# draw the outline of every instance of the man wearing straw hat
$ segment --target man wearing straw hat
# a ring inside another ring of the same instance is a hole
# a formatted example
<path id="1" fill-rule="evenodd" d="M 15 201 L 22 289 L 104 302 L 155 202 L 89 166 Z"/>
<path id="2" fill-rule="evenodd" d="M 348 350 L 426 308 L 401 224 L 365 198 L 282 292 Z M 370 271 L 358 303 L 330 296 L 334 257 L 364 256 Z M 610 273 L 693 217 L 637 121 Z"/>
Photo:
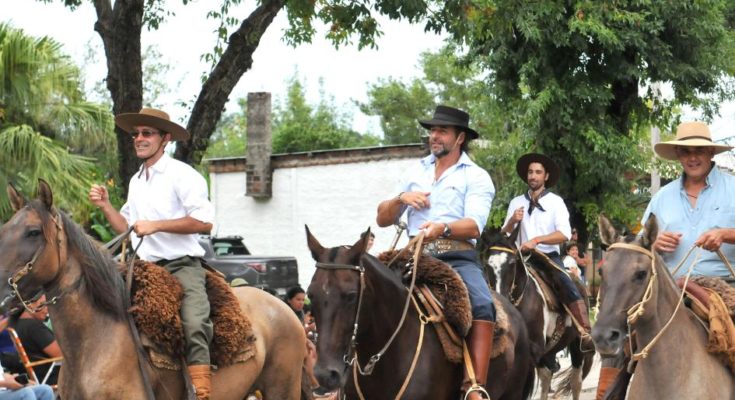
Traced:
<path id="1" fill-rule="evenodd" d="M 208 199 L 207 185 L 204 178 L 190 166 L 167 155 L 164 150 L 168 142 L 189 140 L 190 134 L 181 126 L 171 121 L 167 113 L 153 108 L 144 108 L 138 113 L 119 114 L 115 118 L 116 124 L 131 137 L 137 157 L 143 161 L 138 173 L 131 178 L 127 200 L 119 212 L 111 205 L 105 186 L 93 185 L 89 193 L 90 202 L 101 209 L 114 230 L 119 233 L 125 232 L 129 226 L 135 227 L 130 239 L 134 247 L 143 239 L 137 254 L 143 259 L 163 266 L 179 280 L 184 290 L 181 313 L 186 343 L 186 361 L 198 399 L 209 399 L 211 373 L 209 347 L 212 336 L 212 325 L 209 319 L 210 308 L 205 288 L 205 270 L 198 259 L 204 255 L 204 251 L 198 243 L 197 234 L 211 231 L 215 208 Z"/>
<path id="2" fill-rule="evenodd" d="M 655 215 L 659 230 L 658 236 L 652 247 L 660 253 L 667 266 L 672 269 L 683 262 L 685 266 L 676 271 L 678 276 L 685 274 L 690 262 L 695 261 L 691 254 L 688 261 L 683 259 L 694 245 L 713 251 L 720 249 L 729 260 L 735 260 L 735 246 L 726 243 L 735 241 L 732 230 L 722 228 L 735 227 L 735 208 L 731 204 L 735 196 L 735 177 L 719 170 L 713 160 L 714 155 L 731 149 L 732 147 L 712 142 L 708 126 L 701 122 L 685 122 L 678 126 L 675 140 L 654 144 L 654 151 L 661 158 L 671 161 L 678 161 L 682 167 L 682 175 L 659 190 L 650 201 L 641 221 L 643 226 L 651 214 Z M 692 275 L 730 277 L 730 272 L 716 253 L 707 251 L 699 253 Z M 621 369 L 611 366 L 614 362 L 603 359 L 596 399 L 602 399 L 605 392 Z"/>
<path id="3" fill-rule="evenodd" d="M 452 266 L 465 283 L 469 293 L 473 319 L 467 338 L 467 343 L 478 385 L 485 385 L 493 344 L 493 335 L 495 323 L 495 310 L 487 283 L 475 249 L 476 240 L 483 230 L 489 214 L 495 191 L 490 175 L 470 159 L 466 152 L 469 141 L 478 138 L 479 134 L 468 126 L 470 114 L 458 109 L 440 105 L 436 109 L 432 119 L 419 121 L 420 125 L 429 131 L 430 155 L 424 158 L 405 173 L 401 180 L 397 195 L 380 203 L 378 209 L 377 224 L 382 227 L 397 223 L 403 213 L 408 212 L 408 230 L 410 237 L 425 231 L 425 251 Z M 466 369 L 462 389 L 468 395 L 464 398 L 475 400 L 482 399 L 483 388 L 472 386 Z"/>
<path id="4" fill-rule="evenodd" d="M 519 250 L 524 251 L 534 249 L 547 255 L 558 267 L 550 272 L 562 289 L 557 294 L 581 329 L 580 335 L 583 349 L 594 349 L 590 333 L 590 323 L 586 304 L 581 294 L 564 268 L 560 253 L 560 245 L 572 237 L 568 211 L 563 198 L 547 190 L 556 184 L 560 175 L 560 169 L 552 159 L 542 154 L 530 153 L 520 157 L 516 164 L 516 173 L 528 186 L 527 192 L 511 200 L 502 231 L 510 234 L 519 224 L 518 242 Z M 551 369 L 559 368 L 554 364 Z"/>

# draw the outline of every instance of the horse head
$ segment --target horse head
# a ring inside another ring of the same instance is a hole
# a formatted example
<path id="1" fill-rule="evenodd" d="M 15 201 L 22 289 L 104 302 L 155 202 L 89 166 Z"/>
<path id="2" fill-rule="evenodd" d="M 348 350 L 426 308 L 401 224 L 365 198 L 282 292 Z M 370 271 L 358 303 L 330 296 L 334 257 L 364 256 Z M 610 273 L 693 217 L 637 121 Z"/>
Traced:
<path id="1" fill-rule="evenodd" d="M 8 285 L 0 285 L 0 298 L 7 300 L 13 296 L 22 301 L 30 300 L 41 288 L 57 280 L 60 268 L 66 262 L 67 252 L 64 244 L 66 240 L 60 213 L 53 205 L 53 196 L 50 186 L 44 181 L 39 179 L 38 198 L 29 202 L 11 185 L 7 186 L 8 195 L 15 214 L 0 229 L 0 252 L 3 256 L 0 265 L 0 282 L 8 282 Z"/>
<path id="2" fill-rule="evenodd" d="M 494 289 L 499 293 L 509 298 L 518 296 L 518 293 L 511 293 L 514 288 L 514 282 L 516 287 L 522 282 L 518 282 L 518 274 L 522 273 L 524 268 L 519 259 L 515 243 L 518 233 L 518 226 L 513 231 L 509 237 L 500 232 L 488 242 L 490 243 L 489 249 L 487 263 L 494 276 Z"/>
<path id="3" fill-rule="evenodd" d="M 656 282 L 652 265 L 652 257 L 657 257 L 657 265 L 663 265 L 662 259 L 651 249 L 658 233 L 656 217 L 652 214 L 647 221 L 643 230 L 638 236 L 623 238 L 615 229 L 607 218 L 601 215 L 598 224 L 602 243 L 609 246 L 601 272 L 602 282 L 600 289 L 600 310 L 592 334 L 597 350 L 603 355 L 615 355 L 621 351 L 629 330 L 628 311 L 645 297 L 656 297 Z M 650 318 L 651 313 L 646 313 L 641 319 Z M 656 307 L 651 303 L 648 307 Z"/>
<path id="4" fill-rule="evenodd" d="M 318 332 L 317 340 L 318 362 L 315 369 L 315 375 L 323 387 L 332 390 L 343 386 L 348 376 L 348 358 L 352 356 L 358 318 L 358 306 L 366 289 L 362 259 L 365 254 L 369 238 L 369 230 L 356 242 L 351 246 L 343 246 L 331 248 L 324 248 L 306 226 L 307 243 L 313 258 L 317 263 L 317 268 L 308 289 L 308 293 Z"/>

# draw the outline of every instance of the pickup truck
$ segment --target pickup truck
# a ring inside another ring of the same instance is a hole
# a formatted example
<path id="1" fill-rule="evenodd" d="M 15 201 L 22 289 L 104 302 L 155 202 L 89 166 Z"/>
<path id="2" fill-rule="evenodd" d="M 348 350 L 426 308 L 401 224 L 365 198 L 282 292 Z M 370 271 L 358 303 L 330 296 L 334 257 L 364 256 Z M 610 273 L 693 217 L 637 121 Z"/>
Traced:
<path id="1" fill-rule="evenodd" d="M 285 257 L 253 256 L 245 245 L 241 236 L 230 236 L 216 237 L 201 235 L 198 242 L 205 249 L 204 261 L 217 270 L 224 274 L 226 281 L 230 283 L 237 278 L 244 279 L 248 285 L 261 288 L 268 288 L 274 290 L 280 297 L 284 297 L 288 288 L 298 285 L 298 267 L 296 257 Z"/>

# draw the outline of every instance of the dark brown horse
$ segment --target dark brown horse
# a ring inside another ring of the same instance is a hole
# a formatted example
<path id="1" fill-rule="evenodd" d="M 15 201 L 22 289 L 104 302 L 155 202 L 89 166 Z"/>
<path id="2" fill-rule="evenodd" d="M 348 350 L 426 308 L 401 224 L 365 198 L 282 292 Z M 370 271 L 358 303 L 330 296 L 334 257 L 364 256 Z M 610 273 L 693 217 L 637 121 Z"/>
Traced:
<path id="1" fill-rule="evenodd" d="M 681 293 L 660 255 L 651 249 L 658 233 L 655 216 L 650 217 L 643 230 L 637 237 L 622 238 L 606 218 L 600 217 L 600 235 L 603 243 L 611 244 L 606 254 L 602 274 L 600 298 L 601 307 L 592 334 L 596 346 L 601 355 L 611 357 L 621 356 L 629 332 L 635 332 L 634 346 L 636 352 L 646 352 L 647 356 L 638 361 L 627 395 L 628 399 L 735 399 L 735 377 L 719 359 L 706 351 L 708 333 L 690 309 L 680 305 Z"/>
<path id="2" fill-rule="evenodd" d="M 9 185 L 8 193 L 16 213 L 0 230 L 0 282 L 16 281 L 16 296 L 26 299 L 41 289 L 47 294 L 49 313 L 54 323 L 54 330 L 64 358 L 59 385 L 59 393 L 62 399 L 146 399 L 136 348 L 127 321 L 123 300 L 125 286 L 112 258 L 95 243 L 65 215 L 54 208 L 51 188 L 44 182 L 40 182 L 38 199 L 28 203 Z M 212 377 L 212 399 L 242 400 L 251 390 L 260 389 L 268 399 L 299 399 L 302 369 L 305 352 L 305 335 L 300 323 L 291 310 L 280 300 L 260 290 L 252 288 L 236 288 L 235 292 L 242 311 L 248 315 L 256 336 L 256 355 L 247 361 L 217 370 Z M 185 387 L 181 371 L 162 370 L 146 365 L 156 399 L 185 399 Z M 11 285 L 0 285 L 0 299 L 11 295 Z"/>
<path id="3" fill-rule="evenodd" d="M 545 400 L 549 393 L 553 374 L 549 366 L 556 362 L 556 353 L 568 348 L 571 359 L 571 367 L 563 373 L 560 386 L 556 392 L 570 393 L 575 400 L 579 398 L 583 380 L 588 374 L 591 368 L 595 352 L 581 352 L 579 332 L 572 324 L 570 317 L 550 310 L 535 277 L 528 272 L 526 264 L 539 262 L 532 257 L 524 262 L 520 257 L 526 257 L 518 252 L 514 244 L 518 229 L 509 237 L 501 234 L 489 241 L 490 245 L 487 262 L 494 277 L 495 289 L 501 294 L 509 298 L 518 309 L 525 320 L 531 344 L 532 356 L 536 364 L 541 388 L 541 399 Z M 555 335 L 557 320 L 561 316 L 565 328 Z"/>
<path id="4" fill-rule="evenodd" d="M 404 305 L 408 299 L 407 289 L 398 273 L 390 269 L 365 251 L 369 235 L 365 234 L 352 246 L 324 248 L 307 228 L 307 241 L 313 257 L 317 262 L 317 269 L 308 290 L 318 331 L 316 376 L 321 385 L 329 389 L 343 388 L 347 399 L 392 399 L 397 398 L 417 400 L 458 399 L 463 372 L 462 365 L 449 362 L 445 356 L 435 330 L 429 327 L 425 328 L 421 342 L 422 325 L 415 307 L 409 306 L 403 325 L 401 321 Z M 488 392 L 493 400 L 528 398 L 533 387 L 534 373 L 524 324 L 518 312 L 499 295 L 494 301 L 504 303 L 511 327 L 508 333 L 512 342 L 506 351 L 491 361 L 488 376 Z"/>

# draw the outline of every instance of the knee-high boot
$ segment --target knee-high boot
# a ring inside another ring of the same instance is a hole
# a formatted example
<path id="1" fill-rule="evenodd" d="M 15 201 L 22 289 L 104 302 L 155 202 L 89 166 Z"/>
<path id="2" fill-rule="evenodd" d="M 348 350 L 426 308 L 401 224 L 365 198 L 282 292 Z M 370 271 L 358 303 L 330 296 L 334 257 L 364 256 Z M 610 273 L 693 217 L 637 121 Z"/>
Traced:
<path id="1" fill-rule="evenodd" d="M 191 379 L 196 391 L 197 400 L 210 400 L 211 376 L 210 365 L 189 365 L 188 369 Z"/>
<path id="2" fill-rule="evenodd" d="M 584 300 L 577 300 L 567 305 L 567 306 L 571 313 L 573 318 L 580 324 L 584 332 L 581 335 L 581 346 L 584 351 L 594 351 L 594 344 L 590 335 L 591 329 L 587 307 Z"/>
<path id="3" fill-rule="evenodd" d="M 473 320 L 472 325 L 467 338 L 467 344 L 471 359 L 472 365 L 477 383 L 483 387 L 486 385 L 491 353 L 493 348 L 495 322 L 479 320 Z M 466 393 L 469 391 L 466 398 L 470 400 L 480 400 L 485 398 L 480 390 L 471 390 L 471 381 L 465 367 L 464 381 L 463 379 L 462 391 Z"/>

